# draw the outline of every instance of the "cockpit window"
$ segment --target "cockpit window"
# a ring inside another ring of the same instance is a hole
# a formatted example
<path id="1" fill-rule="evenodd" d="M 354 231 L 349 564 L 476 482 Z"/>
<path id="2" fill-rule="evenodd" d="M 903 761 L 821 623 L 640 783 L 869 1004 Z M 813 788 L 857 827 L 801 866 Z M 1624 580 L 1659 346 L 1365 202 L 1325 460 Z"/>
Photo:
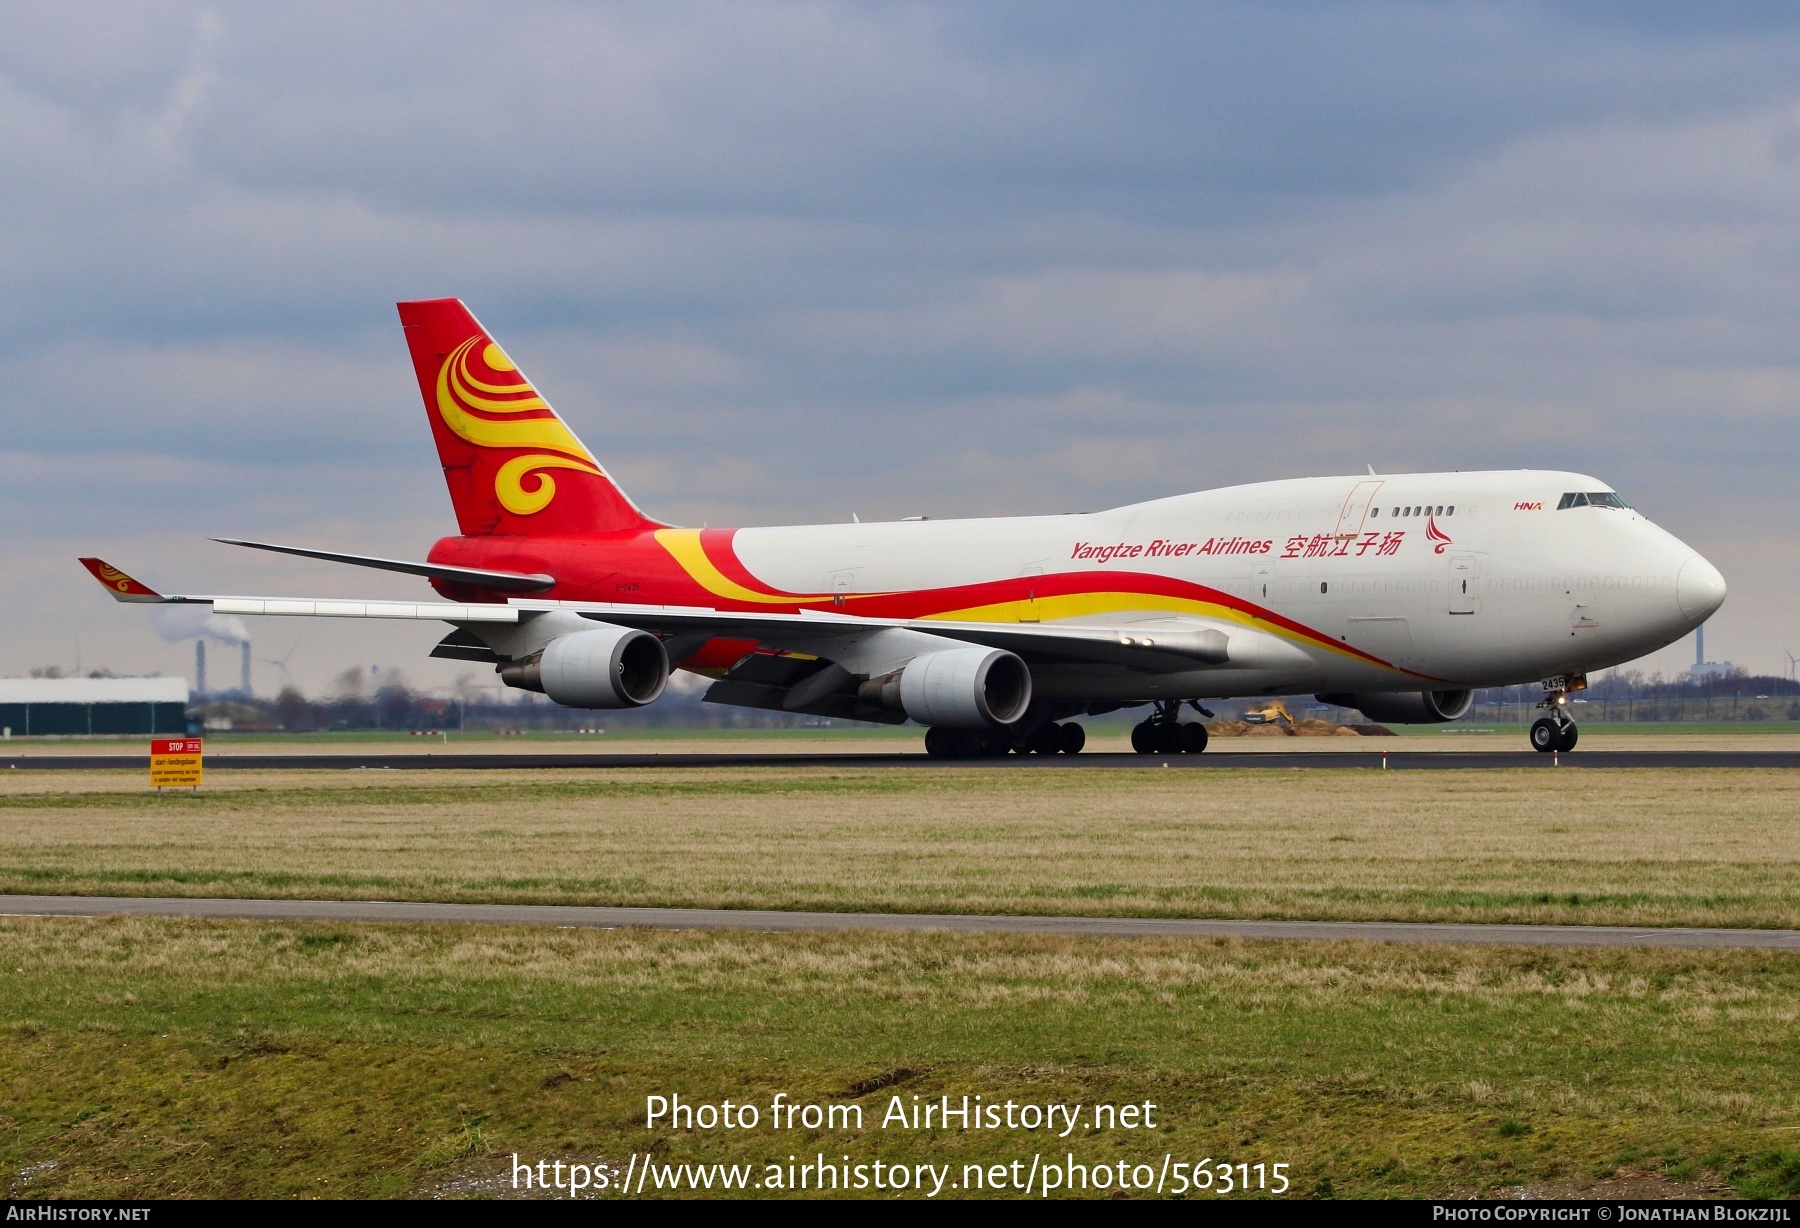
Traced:
<path id="1" fill-rule="evenodd" d="M 1616 492 L 1573 492 L 1563 494 L 1558 505 L 1558 510 L 1589 506 L 1603 507 L 1621 510 L 1626 510 L 1630 507 Z"/>

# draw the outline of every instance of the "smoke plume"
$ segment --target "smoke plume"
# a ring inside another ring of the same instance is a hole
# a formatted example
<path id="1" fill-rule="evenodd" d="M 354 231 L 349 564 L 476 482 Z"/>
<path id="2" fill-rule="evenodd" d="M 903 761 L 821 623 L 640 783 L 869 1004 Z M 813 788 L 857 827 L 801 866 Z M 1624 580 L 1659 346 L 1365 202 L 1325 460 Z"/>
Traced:
<path id="1" fill-rule="evenodd" d="M 174 642 L 203 637 L 234 645 L 250 643 L 248 628 L 238 616 L 214 614 L 209 606 L 180 604 L 159 606 L 150 612 L 157 631 L 165 641 Z"/>

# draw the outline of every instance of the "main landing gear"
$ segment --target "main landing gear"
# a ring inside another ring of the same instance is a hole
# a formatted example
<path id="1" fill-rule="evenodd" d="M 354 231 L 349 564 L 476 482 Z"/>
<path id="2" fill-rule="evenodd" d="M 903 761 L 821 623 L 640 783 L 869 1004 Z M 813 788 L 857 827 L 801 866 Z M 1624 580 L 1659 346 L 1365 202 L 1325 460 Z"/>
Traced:
<path id="1" fill-rule="evenodd" d="M 1085 729 L 1075 722 L 1056 723 L 1044 722 L 1031 731 L 1023 741 L 1015 742 L 1011 731 L 999 729 L 976 730 L 947 728 L 936 726 L 928 728 L 925 735 L 925 749 L 932 758 L 977 758 L 1002 757 L 1010 753 L 1050 755 L 1079 753 L 1085 745 Z"/>
<path id="2" fill-rule="evenodd" d="M 1157 701 L 1155 714 L 1132 728 L 1131 743 L 1134 751 L 1141 755 L 1190 753 L 1197 754 L 1205 750 L 1209 738 L 1204 725 L 1198 723 L 1180 724 L 1178 718 L 1182 700 Z M 1212 715 L 1195 702 L 1194 709 L 1204 715 Z"/>
<path id="3" fill-rule="evenodd" d="M 1580 677 L 1581 686 L 1571 687 L 1565 679 L 1556 679 L 1546 683 L 1546 697 L 1538 706 L 1549 710 L 1548 715 L 1535 721 L 1530 728 L 1529 737 L 1533 749 L 1541 753 L 1566 752 L 1573 750 L 1578 742 L 1578 728 L 1566 711 L 1569 690 L 1585 688 L 1585 677 Z"/>

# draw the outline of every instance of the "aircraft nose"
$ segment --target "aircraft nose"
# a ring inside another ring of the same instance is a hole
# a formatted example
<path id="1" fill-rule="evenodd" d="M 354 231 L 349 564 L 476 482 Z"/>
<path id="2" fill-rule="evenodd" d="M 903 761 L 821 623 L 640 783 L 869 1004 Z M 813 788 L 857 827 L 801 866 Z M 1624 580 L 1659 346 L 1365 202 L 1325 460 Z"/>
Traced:
<path id="1" fill-rule="evenodd" d="M 1722 605 L 1727 593 L 1727 586 L 1721 573 L 1704 558 L 1694 554 L 1682 567 L 1677 577 L 1676 588 L 1677 601 L 1682 612 L 1692 623 L 1697 624 L 1704 621 Z"/>

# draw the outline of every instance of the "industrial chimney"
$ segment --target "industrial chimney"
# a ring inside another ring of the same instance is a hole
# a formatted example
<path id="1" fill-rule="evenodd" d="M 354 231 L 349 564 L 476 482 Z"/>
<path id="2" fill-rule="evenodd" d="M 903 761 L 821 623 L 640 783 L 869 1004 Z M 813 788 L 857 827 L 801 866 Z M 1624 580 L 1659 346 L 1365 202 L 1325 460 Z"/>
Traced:
<path id="1" fill-rule="evenodd" d="M 245 640 L 242 645 L 241 689 L 246 700 L 252 696 L 252 680 L 251 676 L 252 664 L 251 645 L 249 641 Z"/>
<path id="2" fill-rule="evenodd" d="M 204 639 L 197 639 L 196 644 L 196 693 L 198 697 L 203 698 L 207 695 L 206 660 L 205 643 Z"/>

